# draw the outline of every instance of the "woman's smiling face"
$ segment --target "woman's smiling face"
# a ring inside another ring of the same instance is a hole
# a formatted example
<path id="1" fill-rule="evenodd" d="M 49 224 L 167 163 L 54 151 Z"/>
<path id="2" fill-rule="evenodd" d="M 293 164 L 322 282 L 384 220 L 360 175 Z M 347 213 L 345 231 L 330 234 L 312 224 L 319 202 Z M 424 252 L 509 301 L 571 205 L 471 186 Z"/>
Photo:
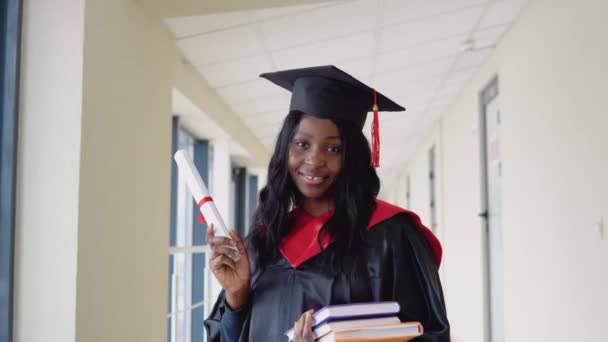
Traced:
<path id="1" fill-rule="evenodd" d="M 342 141 L 339 130 L 333 122 L 327 119 L 318 118 L 308 115 L 304 115 L 295 131 L 289 147 L 289 159 L 288 163 L 290 175 L 294 183 L 305 199 L 321 199 L 325 197 L 341 171 L 343 162 L 342 147 Z"/>

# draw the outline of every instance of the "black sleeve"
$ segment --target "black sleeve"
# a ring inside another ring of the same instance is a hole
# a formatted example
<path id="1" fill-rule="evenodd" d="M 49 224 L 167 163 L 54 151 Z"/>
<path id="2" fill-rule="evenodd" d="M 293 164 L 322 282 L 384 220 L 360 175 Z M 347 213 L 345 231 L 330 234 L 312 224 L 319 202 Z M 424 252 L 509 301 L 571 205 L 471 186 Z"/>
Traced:
<path id="1" fill-rule="evenodd" d="M 237 342 L 243 327 L 245 317 L 245 313 L 244 309 L 237 311 L 232 311 L 227 305 L 221 320 L 220 329 L 221 330 L 220 337 L 220 342 Z"/>
<path id="2" fill-rule="evenodd" d="M 204 321 L 204 325 L 207 332 L 207 337 L 206 341 L 211 342 L 226 342 L 247 341 L 249 327 L 251 308 L 251 297 L 254 293 L 250 293 L 250 297 L 244 307 L 238 311 L 233 311 L 227 306 L 225 296 L 225 290 L 222 289 L 209 315 Z M 244 239 L 249 256 L 252 273 L 252 284 L 258 275 L 255 271 L 255 266 L 253 262 L 255 258 L 250 246 L 249 236 Z"/>
<path id="3" fill-rule="evenodd" d="M 212 342 L 220 342 L 221 330 L 221 322 L 224 311 L 226 310 L 224 290 L 222 290 L 216 301 L 216 302 L 209 316 L 204 322 L 205 327 L 207 332 L 207 341 Z"/>
<path id="4" fill-rule="evenodd" d="M 204 322 L 207 332 L 207 341 L 212 342 L 236 342 L 242 340 L 245 324 L 248 319 L 248 313 L 249 309 L 248 305 L 237 311 L 233 311 L 226 305 L 225 298 L 225 292 L 222 290 L 209 316 Z"/>
<path id="5" fill-rule="evenodd" d="M 424 335 L 412 341 L 423 342 L 450 342 L 450 332 L 439 274 L 429 243 L 407 214 L 400 214 L 380 224 L 385 227 L 379 227 L 376 239 L 380 240 L 384 246 L 381 250 L 379 257 L 380 292 L 383 300 L 395 300 L 399 302 L 401 307 L 400 317 L 401 321 L 420 321 L 424 328 Z"/>

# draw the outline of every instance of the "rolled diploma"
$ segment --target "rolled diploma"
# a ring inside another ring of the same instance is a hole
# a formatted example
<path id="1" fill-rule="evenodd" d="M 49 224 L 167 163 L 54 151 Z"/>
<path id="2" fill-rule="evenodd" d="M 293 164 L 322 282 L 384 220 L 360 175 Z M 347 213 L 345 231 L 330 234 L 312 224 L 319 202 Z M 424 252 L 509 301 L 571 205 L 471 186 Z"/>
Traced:
<path id="1" fill-rule="evenodd" d="M 211 198 L 208 190 L 197 169 L 188 153 L 184 150 L 179 150 L 173 155 L 181 175 L 185 178 L 186 183 L 192 194 L 197 205 L 203 199 L 207 197 Z M 224 237 L 231 238 L 225 225 L 212 199 L 207 201 L 199 208 L 204 218 L 208 224 L 213 224 L 215 230 L 214 235 Z M 236 250 L 236 247 L 228 246 Z"/>

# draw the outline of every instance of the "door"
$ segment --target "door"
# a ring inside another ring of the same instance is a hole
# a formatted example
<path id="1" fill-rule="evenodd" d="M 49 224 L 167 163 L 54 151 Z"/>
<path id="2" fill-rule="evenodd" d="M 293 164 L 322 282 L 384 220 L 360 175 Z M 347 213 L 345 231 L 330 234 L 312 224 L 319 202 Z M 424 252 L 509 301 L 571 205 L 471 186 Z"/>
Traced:
<path id="1" fill-rule="evenodd" d="M 485 294 L 487 327 L 486 340 L 493 342 L 504 342 L 504 283 L 502 226 L 501 209 L 501 188 L 502 162 L 500 156 L 500 133 L 501 117 L 498 88 L 498 81 L 496 77 L 482 92 L 480 96 L 481 111 L 480 120 L 481 143 L 482 207 L 481 217 L 483 222 L 485 275 Z"/>

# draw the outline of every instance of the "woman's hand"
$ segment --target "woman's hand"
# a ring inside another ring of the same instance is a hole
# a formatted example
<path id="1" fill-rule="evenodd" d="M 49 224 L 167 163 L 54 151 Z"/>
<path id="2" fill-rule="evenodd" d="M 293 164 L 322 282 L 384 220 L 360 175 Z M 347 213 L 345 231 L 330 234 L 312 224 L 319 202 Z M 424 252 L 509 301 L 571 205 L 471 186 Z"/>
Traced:
<path id="1" fill-rule="evenodd" d="M 313 310 L 309 310 L 302 315 L 294 325 L 294 337 L 293 342 L 314 342 L 314 335 L 312 329 L 312 320 Z"/>
<path id="2" fill-rule="evenodd" d="M 206 238 L 212 252 L 210 260 L 210 267 L 214 275 L 226 292 L 226 299 L 227 303 L 231 309 L 236 310 L 240 309 L 246 302 L 249 294 L 250 286 L 251 272 L 248 254 L 240 237 L 234 231 L 230 231 L 230 235 L 233 240 L 223 237 L 214 237 L 214 225 L 210 225 L 207 231 Z M 231 259 L 236 256 L 241 257 L 237 263 Z M 237 247 L 236 251 L 230 247 Z"/>

